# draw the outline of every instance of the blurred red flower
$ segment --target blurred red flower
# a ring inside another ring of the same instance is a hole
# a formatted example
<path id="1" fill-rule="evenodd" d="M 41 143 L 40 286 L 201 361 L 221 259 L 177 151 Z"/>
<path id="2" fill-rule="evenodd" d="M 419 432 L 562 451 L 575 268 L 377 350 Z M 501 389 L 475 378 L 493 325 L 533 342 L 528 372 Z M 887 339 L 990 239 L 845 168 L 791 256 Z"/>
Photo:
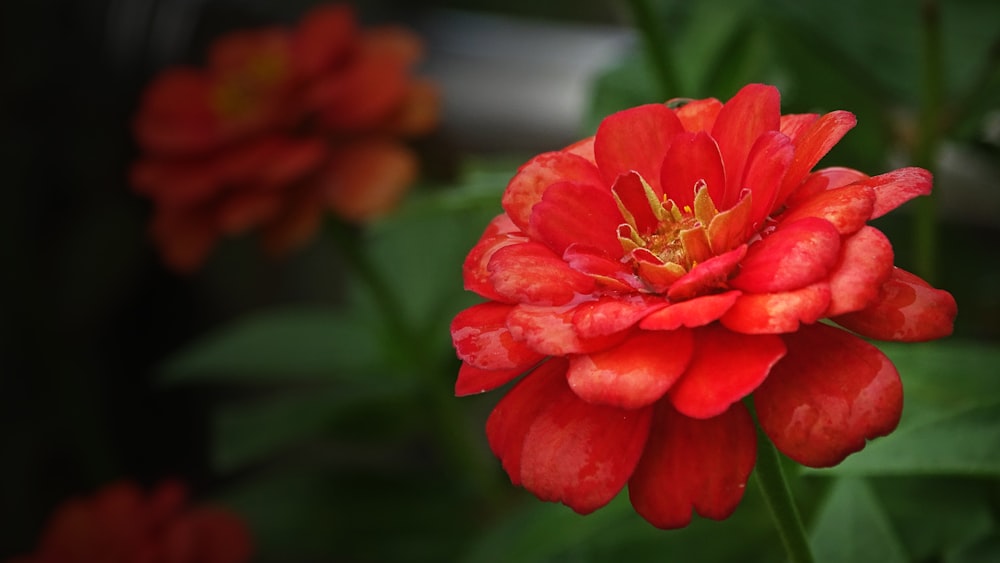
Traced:
<path id="1" fill-rule="evenodd" d="M 957 306 L 951 295 L 894 266 L 890 241 L 867 222 L 932 189 L 927 171 L 910 167 L 872 177 L 848 168 L 812 169 L 856 122 L 851 113 L 780 115 L 779 91 L 766 85 L 747 85 L 726 104 L 710 99 L 635 107 L 606 117 L 594 136 L 561 150 L 536 156 L 521 167 L 503 194 L 503 213 L 491 223 L 464 263 L 465 287 L 490 301 L 460 311 L 450 327 L 461 366 L 456 385 L 457 395 L 485 392 L 523 376 L 500 401 L 487 422 L 488 441 L 512 480 L 544 500 L 559 501 L 584 514 L 609 502 L 627 483 L 632 506 L 653 525 L 664 528 L 685 527 L 693 512 L 720 520 L 736 509 L 756 460 L 755 422 L 742 400 L 752 394 L 761 427 L 782 452 L 806 466 L 830 466 L 896 427 L 902 408 L 902 386 L 894 365 L 875 347 L 848 331 L 883 340 L 921 341 L 950 335 Z"/>
<path id="2" fill-rule="evenodd" d="M 400 139 L 427 132 L 436 125 L 438 109 L 437 90 L 427 81 L 415 79 L 409 73 L 422 54 L 421 40 L 402 28 L 386 26 L 362 30 L 357 27 L 352 9 L 344 4 L 313 8 L 294 29 L 276 28 L 236 31 L 218 38 L 210 48 L 204 69 L 184 66 L 165 69 L 147 86 L 134 121 L 135 138 L 144 153 L 130 172 L 133 188 L 155 201 L 151 232 L 167 264 L 180 272 L 197 269 L 220 237 L 259 228 L 265 250 L 282 253 L 312 237 L 326 208 L 349 222 L 363 222 L 386 212 L 396 204 L 417 174 L 416 157 Z"/>
<path id="3" fill-rule="evenodd" d="M 250 560 L 252 550 L 251 539 L 247 528 L 237 516 L 220 508 L 188 505 L 186 488 L 176 482 L 166 480 L 146 495 L 131 482 L 119 482 L 108 485 L 89 497 L 70 499 L 57 508 L 48 521 L 35 553 L 11 559 L 9 563 L 244 563 Z"/>

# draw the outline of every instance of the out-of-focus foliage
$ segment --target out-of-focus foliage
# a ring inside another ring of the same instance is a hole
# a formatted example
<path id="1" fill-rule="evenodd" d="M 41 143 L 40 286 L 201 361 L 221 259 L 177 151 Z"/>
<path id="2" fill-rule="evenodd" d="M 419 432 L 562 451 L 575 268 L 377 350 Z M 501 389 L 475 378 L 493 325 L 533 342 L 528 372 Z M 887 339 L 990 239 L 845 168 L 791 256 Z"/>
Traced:
<path id="1" fill-rule="evenodd" d="M 280 264 L 261 263 L 246 242 L 228 242 L 197 279 L 183 281 L 158 271 L 151 247 L 142 244 L 145 209 L 128 197 L 119 171 L 101 162 L 124 162 L 131 149 L 108 131 L 124 132 L 127 112 L 99 105 L 122 122 L 92 122 L 83 96 L 125 106 L 136 89 L 88 78 L 88 88 L 123 88 L 101 97 L 89 90 L 42 115 L 42 103 L 27 108 L 41 117 L 12 122 L 19 138 L 3 138 L 1 181 L 13 195 L 0 212 L 7 266 L 0 285 L 5 295 L 0 348 L 0 390 L 5 426 L 0 515 L 11 525 L 0 533 L 0 558 L 23 548 L 55 497 L 126 472 L 196 472 L 196 488 L 245 516 L 256 538 L 259 561 L 680 561 L 779 561 L 782 548 L 760 494 L 752 486 L 734 516 L 723 523 L 697 519 L 686 529 L 666 533 L 646 525 L 621 497 L 585 518 L 560 505 L 543 503 L 511 485 L 484 442 L 484 422 L 497 397 L 451 397 L 458 364 L 447 333 L 450 319 L 477 299 L 461 288 L 461 263 L 491 217 L 500 212 L 499 195 L 526 155 L 476 155 L 448 145 L 460 172 L 426 179 L 394 214 L 362 231 L 331 221 L 303 253 Z M 905 561 L 971 563 L 1000 560 L 1000 346 L 1000 262 L 995 245 L 1000 184 L 1000 3 L 988 0 L 943 0 L 939 3 L 944 110 L 937 131 L 942 142 L 936 182 L 942 237 L 937 285 L 954 293 L 960 307 L 955 336 L 941 343 L 884 347 L 902 373 L 906 403 L 900 428 L 832 470 L 802 471 L 786 466 L 819 561 Z M 727 98 L 746 82 L 771 82 L 781 88 L 785 112 L 851 110 L 860 120 L 827 160 L 874 173 L 911 162 L 925 85 L 921 1 L 663 0 L 656 3 L 679 91 L 663 93 L 640 48 L 594 81 L 591 112 L 581 118 L 581 137 L 611 111 L 677 96 Z M 878 224 L 890 237 L 902 267 L 914 261 L 909 214 Z M 586 10 L 596 18 L 616 14 L 630 24 L 624 5 L 595 4 Z M 56 163 L 39 172 L 18 166 L 33 151 Z M 504 12 L 505 4 L 453 0 L 447 6 Z M 581 20 L 576 3 L 568 2 L 564 18 L 545 12 L 548 23 Z M 17 88 L 44 72 L 15 65 Z M 74 183 L 99 185 L 88 198 L 71 188 Z M 73 89 L 52 78 L 53 92 L 65 99 Z M 79 40 L 99 52 L 101 41 L 81 32 Z M 26 109 L 3 107 L 5 118 Z"/>

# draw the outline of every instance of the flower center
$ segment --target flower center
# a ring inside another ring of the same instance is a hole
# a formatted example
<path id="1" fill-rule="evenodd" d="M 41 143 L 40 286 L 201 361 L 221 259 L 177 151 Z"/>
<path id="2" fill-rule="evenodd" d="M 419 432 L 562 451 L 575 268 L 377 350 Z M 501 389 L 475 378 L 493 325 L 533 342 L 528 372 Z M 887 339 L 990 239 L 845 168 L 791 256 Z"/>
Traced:
<path id="1" fill-rule="evenodd" d="M 649 223 L 649 213 L 643 210 L 640 215 L 627 208 L 618 192 L 614 194 L 625 222 L 618 227 L 618 238 L 623 250 L 623 262 L 631 264 L 633 272 L 650 293 L 665 293 L 673 283 L 697 265 L 742 243 L 745 238 L 745 220 L 749 215 L 750 197 L 744 197 L 733 208 L 719 213 L 703 180 L 694 185 L 695 195 L 692 207 L 680 207 L 670 198 L 658 196 L 648 184 L 640 178 L 645 197 L 656 223 Z M 637 220 L 636 215 L 647 218 L 645 224 Z"/>

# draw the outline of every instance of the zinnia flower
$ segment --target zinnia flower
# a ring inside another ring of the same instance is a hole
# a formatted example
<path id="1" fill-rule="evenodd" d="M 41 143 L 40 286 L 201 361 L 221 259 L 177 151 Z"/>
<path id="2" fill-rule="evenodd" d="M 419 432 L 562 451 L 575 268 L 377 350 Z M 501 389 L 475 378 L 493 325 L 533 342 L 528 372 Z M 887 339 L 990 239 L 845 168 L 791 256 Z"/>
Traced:
<path id="1" fill-rule="evenodd" d="M 593 137 L 531 159 L 512 178 L 501 200 L 505 212 L 493 220 L 464 263 L 465 287 L 489 300 L 458 313 L 450 328 L 461 366 L 456 385 L 457 395 L 485 392 L 523 376 L 503 397 L 487 421 L 488 442 L 512 480 L 544 500 L 562 502 L 582 514 L 606 505 L 626 484 L 635 510 L 657 528 L 685 527 L 693 513 L 720 520 L 736 509 L 756 460 L 755 422 L 743 399 L 752 394 L 760 426 L 781 452 L 808 467 L 832 466 L 896 427 L 902 408 L 901 380 L 891 361 L 864 338 L 917 342 L 950 335 L 957 307 L 951 295 L 894 266 L 892 247 L 884 234 L 866 223 L 931 189 L 931 175 L 923 169 L 907 168 L 872 177 L 848 168 L 811 169 L 856 122 L 850 112 L 781 115 L 777 88 L 749 84 L 725 104 L 713 99 L 639 106 L 606 117 Z"/>
<path id="2" fill-rule="evenodd" d="M 144 153 L 131 172 L 134 189 L 155 201 L 151 232 L 167 264 L 182 272 L 199 267 L 219 237 L 259 228 L 265 248 L 277 254 L 310 239 L 327 208 L 346 221 L 363 222 L 392 209 L 417 175 L 416 155 L 400 141 L 401 137 L 425 133 L 437 123 L 437 95 L 430 83 L 410 77 L 411 67 L 421 58 L 421 41 L 411 33 L 398 27 L 357 28 L 352 9 L 345 5 L 321 6 L 307 13 L 295 29 L 275 28 L 236 31 L 218 38 L 210 48 L 205 68 L 179 66 L 162 71 L 145 90 L 134 124 L 135 136 Z"/>
<path id="3" fill-rule="evenodd" d="M 50 518 L 35 553 L 13 559 L 10 563 L 245 563 L 250 560 L 252 548 L 248 529 L 236 515 L 217 507 L 188 505 L 186 488 L 175 481 L 165 481 L 145 495 L 134 483 L 122 481 L 108 485 L 89 497 L 71 499 L 59 506 Z"/>

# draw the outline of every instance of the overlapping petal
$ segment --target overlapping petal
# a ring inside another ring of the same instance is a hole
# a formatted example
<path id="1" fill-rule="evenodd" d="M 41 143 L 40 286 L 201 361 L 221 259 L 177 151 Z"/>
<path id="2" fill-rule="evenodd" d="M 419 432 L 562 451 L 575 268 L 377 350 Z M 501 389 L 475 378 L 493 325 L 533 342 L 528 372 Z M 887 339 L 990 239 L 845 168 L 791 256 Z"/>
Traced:
<path id="1" fill-rule="evenodd" d="M 742 497 L 756 458 L 756 433 L 751 416 L 743 404 L 737 403 L 718 416 L 702 420 L 690 418 L 679 413 L 668 403 L 661 403 L 657 405 L 645 451 L 628 484 L 630 500 L 638 513 L 656 527 L 666 529 L 680 528 L 688 525 L 694 511 L 704 517 L 721 520 L 733 513 Z"/>
<path id="2" fill-rule="evenodd" d="M 571 356 L 569 360 L 568 381 L 571 388 L 579 397 L 590 403 L 614 406 L 629 409 L 644 407 L 660 399 L 679 377 L 686 371 L 694 349 L 694 339 L 690 330 L 681 329 L 670 331 L 640 331 L 616 346 L 591 353 Z"/>
<path id="3" fill-rule="evenodd" d="M 166 68 L 145 89 L 132 126 L 142 154 L 130 175 L 136 191 L 154 200 L 157 216 L 170 216 L 170 220 L 156 219 L 154 238 L 169 266 L 186 273 L 200 266 L 219 237 L 260 229 L 261 243 L 269 254 L 285 252 L 305 242 L 316 231 L 322 214 L 332 212 L 345 221 L 363 224 L 394 208 L 417 175 L 417 157 L 400 138 L 425 133 L 437 123 L 437 90 L 410 75 L 423 50 L 418 36 L 396 27 L 360 29 L 350 6 L 322 5 L 307 11 L 296 26 L 238 30 L 219 36 L 210 44 L 204 65 Z"/>
<path id="4" fill-rule="evenodd" d="M 889 433 L 896 427 L 902 411 L 902 386 L 897 371 L 889 359 L 874 346 L 840 329 L 822 324 L 817 324 L 783 336 L 788 350 L 786 356 L 772 368 L 771 374 L 753 396 L 760 424 L 778 449 L 794 460 L 812 467 L 825 467 L 837 464 L 850 454 L 863 448 L 866 441 Z"/>
<path id="5" fill-rule="evenodd" d="M 543 500 L 562 502 L 580 513 L 586 514 L 606 504 L 625 486 L 643 452 L 652 417 L 652 407 L 630 410 L 587 403 L 572 392 L 566 381 L 567 360 L 554 357 L 518 383 L 498 404 L 488 419 L 486 432 L 491 449 L 499 457 L 513 484 L 523 485 Z"/>
<path id="6" fill-rule="evenodd" d="M 726 103 L 711 99 L 645 105 L 608 116 L 592 138 L 532 159 L 518 171 L 503 197 L 506 221 L 494 221 L 470 253 L 464 268 L 466 286 L 494 303 L 461 312 L 453 328 L 456 350 L 463 363 L 455 389 L 458 394 L 481 392 L 521 378 L 499 404 L 486 426 L 490 443 L 511 478 L 541 498 L 561 502 L 584 514 L 604 504 L 627 482 L 635 510 L 658 528 L 684 527 L 694 514 L 725 519 L 739 502 L 755 460 L 756 430 L 744 400 L 753 396 L 763 429 L 782 452 L 807 465 L 830 466 L 896 426 L 901 406 L 901 388 L 895 368 L 879 350 L 846 330 L 821 322 L 827 319 L 867 337 L 909 341 L 937 338 L 950 333 L 956 310 L 952 296 L 893 266 L 892 244 L 869 221 L 930 189 L 930 174 L 920 169 L 904 169 L 873 177 L 849 168 L 812 169 L 857 121 L 846 111 L 781 116 L 777 89 L 759 84 L 744 87 Z"/>
<path id="7" fill-rule="evenodd" d="M 950 335 L 953 328 L 953 321 L 957 313 L 957 305 L 950 293 L 934 288 L 917 276 L 898 268 L 894 268 L 888 280 L 881 286 L 878 298 L 865 309 L 834 317 L 833 320 L 842 326 L 870 338 L 889 341 L 916 342 L 938 339 Z"/>

